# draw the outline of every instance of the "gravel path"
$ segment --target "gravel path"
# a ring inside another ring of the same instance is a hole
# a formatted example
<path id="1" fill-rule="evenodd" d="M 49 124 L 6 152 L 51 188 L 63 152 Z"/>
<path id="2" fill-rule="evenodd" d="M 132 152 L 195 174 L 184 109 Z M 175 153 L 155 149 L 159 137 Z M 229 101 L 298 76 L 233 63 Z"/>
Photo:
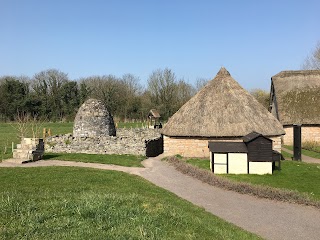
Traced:
<path id="1" fill-rule="evenodd" d="M 156 185 L 168 190 L 198 206 L 202 207 L 207 211 L 251 232 L 255 233 L 267 239 L 279 239 L 283 240 L 288 239 L 293 240 L 298 239 L 311 240 L 320 239 L 320 210 L 312 207 L 273 201 L 240 194 L 235 192 L 224 190 L 211 186 L 177 171 L 171 166 L 164 162 L 160 161 L 162 156 L 154 158 L 150 158 L 142 162 L 145 168 L 134 168 L 100 164 L 75 162 L 52 160 L 41 161 L 19 165 L 11 163 L 1 163 L 0 167 L 9 167 L 66 166 L 89 167 L 110 170 L 116 170 L 138 175 L 148 180 Z"/>

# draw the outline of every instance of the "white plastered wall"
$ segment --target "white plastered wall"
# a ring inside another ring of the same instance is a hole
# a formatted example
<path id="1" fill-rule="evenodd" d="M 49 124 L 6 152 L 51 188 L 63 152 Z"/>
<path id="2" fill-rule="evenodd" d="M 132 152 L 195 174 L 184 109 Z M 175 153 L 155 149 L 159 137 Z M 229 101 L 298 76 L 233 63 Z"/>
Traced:
<path id="1" fill-rule="evenodd" d="M 261 175 L 266 174 L 272 174 L 272 162 L 249 162 L 249 173 L 252 174 L 257 174 Z"/>

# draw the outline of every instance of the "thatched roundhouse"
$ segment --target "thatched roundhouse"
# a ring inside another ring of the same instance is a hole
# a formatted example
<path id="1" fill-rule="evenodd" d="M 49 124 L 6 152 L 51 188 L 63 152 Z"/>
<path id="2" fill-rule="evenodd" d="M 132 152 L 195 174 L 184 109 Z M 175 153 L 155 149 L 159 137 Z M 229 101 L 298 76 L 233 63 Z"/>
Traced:
<path id="1" fill-rule="evenodd" d="M 162 130 L 164 137 L 164 153 L 172 155 L 179 154 L 188 157 L 209 157 L 208 142 L 220 140 L 223 141 L 242 141 L 242 137 L 253 131 L 258 132 L 274 140 L 273 145 L 275 150 L 281 151 L 281 136 L 285 133 L 280 122 L 251 95 L 236 82 L 225 68 L 221 68 L 215 78 L 211 81 L 177 111 L 169 120 Z"/>
<path id="2" fill-rule="evenodd" d="M 270 105 L 269 110 L 282 124 L 286 133 L 286 134 L 283 138 L 283 144 L 293 144 L 293 124 L 301 124 L 302 141 L 315 141 L 320 142 L 320 70 L 305 70 L 303 71 L 283 71 L 279 73 L 271 78 Z"/>

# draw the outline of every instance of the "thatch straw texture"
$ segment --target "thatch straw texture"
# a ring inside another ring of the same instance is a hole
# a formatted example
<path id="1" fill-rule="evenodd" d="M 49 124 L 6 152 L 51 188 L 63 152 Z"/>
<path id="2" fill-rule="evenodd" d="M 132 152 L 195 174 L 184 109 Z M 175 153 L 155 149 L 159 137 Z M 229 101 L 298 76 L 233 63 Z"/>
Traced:
<path id="1" fill-rule="evenodd" d="M 283 71 L 272 77 L 271 99 L 275 104 L 277 115 L 280 121 L 283 125 L 302 124 L 320 124 L 320 70 L 306 70 L 304 71 Z"/>
<path id="2" fill-rule="evenodd" d="M 221 68 L 216 77 L 203 88 L 192 98 L 177 111 L 169 120 L 161 132 L 166 136 L 187 137 L 242 137 L 253 131 L 255 131 L 267 136 L 277 136 L 285 133 L 279 121 L 270 113 L 251 95 L 236 82 L 225 68 Z"/>

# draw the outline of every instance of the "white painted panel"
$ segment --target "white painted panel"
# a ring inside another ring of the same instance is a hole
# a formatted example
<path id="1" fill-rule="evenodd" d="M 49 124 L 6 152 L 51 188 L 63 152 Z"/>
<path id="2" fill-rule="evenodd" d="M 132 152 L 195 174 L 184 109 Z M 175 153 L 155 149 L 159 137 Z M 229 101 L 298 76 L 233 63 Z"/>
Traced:
<path id="1" fill-rule="evenodd" d="M 227 164 L 227 154 L 214 153 L 214 164 Z"/>
<path id="2" fill-rule="evenodd" d="M 248 171 L 247 155 L 246 153 L 229 153 L 228 160 L 229 171 L 227 172 L 230 174 L 247 174 Z"/>
<path id="3" fill-rule="evenodd" d="M 223 165 L 219 164 L 214 164 L 214 173 L 217 174 L 226 174 L 227 172 L 227 165 L 221 164 Z"/>
<path id="4" fill-rule="evenodd" d="M 227 172 L 227 154 L 214 153 L 213 156 L 214 157 L 213 161 L 213 166 L 214 170 L 213 170 L 215 174 L 226 174 Z"/>
<path id="5" fill-rule="evenodd" d="M 272 162 L 249 162 L 249 173 L 252 174 L 257 174 L 261 175 L 266 174 L 272 174 Z"/>

